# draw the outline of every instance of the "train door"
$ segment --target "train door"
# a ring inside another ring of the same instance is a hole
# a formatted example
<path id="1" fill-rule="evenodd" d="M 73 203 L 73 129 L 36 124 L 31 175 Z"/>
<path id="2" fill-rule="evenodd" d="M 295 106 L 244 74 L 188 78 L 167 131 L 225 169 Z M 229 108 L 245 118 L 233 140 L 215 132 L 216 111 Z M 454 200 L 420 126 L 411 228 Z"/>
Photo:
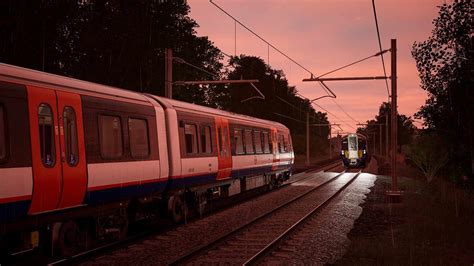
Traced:
<path id="1" fill-rule="evenodd" d="M 85 150 L 83 124 L 81 98 L 78 94 L 56 91 L 57 98 L 58 112 L 60 131 L 62 178 L 63 186 L 60 200 L 58 208 L 66 208 L 81 205 L 85 195 L 87 184 L 87 178 L 85 156 Z"/>
<path id="2" fill-rule="evenodd" d="M 216 124 L 217 145 L 218 147 L 217 154 L 218 152 L 218 170 L 217 179 L 225 179 L 230 177 L 232 166 L 232 158 L 231 152 L 229 127 L 228 120 L 223 118 L 216 118 L 215 122 Z"/>
<path id="3" fill-rule="evenodd" d="M 280 156 L 279 157 L 278 141 L 278 137 L 276 128 L 271 128 L 270 131 L 270 137 L 272 145 L 273 162 L 272 166 L 272 170 L 277 170 L 279 166 Z"/>
<path id="4" fill-rule="evenodd" d="M 30 122 L 30 136 L 32 148 L 33 182 L 33 195 L 29 211 L 30 215 L 60 208 L 65 208 L 80 205 L 84 196 L 87 182 L 85 160 L 84 143 L 82 131 L 82 118 L 80 96 L 69 93 L 57 92 L 32 86 L 27 86 Z"/>

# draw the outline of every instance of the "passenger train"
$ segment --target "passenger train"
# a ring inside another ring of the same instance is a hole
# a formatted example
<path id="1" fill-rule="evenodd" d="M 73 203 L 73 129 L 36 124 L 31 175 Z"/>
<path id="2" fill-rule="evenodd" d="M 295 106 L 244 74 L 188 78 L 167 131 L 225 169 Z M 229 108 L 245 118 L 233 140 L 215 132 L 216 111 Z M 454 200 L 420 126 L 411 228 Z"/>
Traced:
<path id="1" fill-rule="evenodd" d="M 346 168 L 352 167 L 359 168 L 364 168 L 368 161 L 368 156 L 367 141 L 366 137 L 360 134 L 349 134 L 343 137 L 342 136 L 341 151 L 341 156 L 343 164 Z"/>
<path id="2" fill-rule="evenodd" d="M 139 93 L 0 63 L 0 251 L 9 254 L 43 246 L 59 256 L 70 256 L 87 246 L 90 241 L 125 237 L 129 223 L 147 215 L 166 214 L 175 222 L 183 220 L 186 210 L 203 206 L 208 200 L 233 194 L 259 186 L 274 186 L 289 178 L 294 160 L 290 131 L 282 124 L 147 94 Z"/>

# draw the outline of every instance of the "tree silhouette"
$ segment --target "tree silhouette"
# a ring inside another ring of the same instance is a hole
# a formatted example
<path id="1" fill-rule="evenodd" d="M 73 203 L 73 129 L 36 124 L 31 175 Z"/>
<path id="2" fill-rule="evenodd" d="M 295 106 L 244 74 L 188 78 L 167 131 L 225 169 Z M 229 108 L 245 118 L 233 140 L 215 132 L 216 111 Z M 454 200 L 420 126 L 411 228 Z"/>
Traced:
<path id="1" fill-rule="evenodd" d="M 1 40 L 0 61 L 7 63 L 64 75 L 117 87 L 160 95 L 164 95 L 164 48 L 173 48 L 174 55 L 219 76 L 222 67 L 220 51 L 205 37 L 197 37 L 195 30 L 197 23 L 188 16 L 189 8 L 185 1 L 139 0 L 134 1 L 104 0 L 91 0 L 87 1 L 73 0 L 58 1 L 32 0 L 21 0 L 17 1 L 1 1 L 0 21 L 4 22 L 0 28 Z M 175 87 L 174 98 L 217 107 L 223 92 L 216 93 L 204 86 Z M 173 80 L 201 80 L 214 78 L 205 73 L 184 65 L 175 64 Z"/>
<path id="2" fill-rule="evenodd" d="M 385 154 L 386 146 L 386 120 L 388 116 L 388 143 L 390 146 L 391 140 L 391 132 L 390 128 L 391 122 L 391 107 L 389 103 L 385 102 L 380 106 L 378 115 L 375 116 L 375 119 L 367 121 L 367 125 L 358 129 L 357 131 L 358 133 L 366 135 L 370 137 L 368 133 L 374 133 L 373 137 L 374 136 L 377 148 L 379 144 L 380 132 L 380 126 L 377 124 L 382 124 L 382 150 Z M 397 140 L 398 150 L 401 150 L 401 146 L 411 143 L 415 132 L 415 127 L 411 118 L 404 115 L 397 114 Z M 379 151 L 381 149 L 376 149 Z"/>
<path id="3" fill-rule="evenodd" d="M 256 98 L 246 101 L 248 99 L 259 94 L 248 84 L 230 84 L 229 89 L 231 100 L 228 108 L 231 111 L 265 119 L 281 122 L 291 129 L 295 152 L 300 155 L 306 154 L 306 113 L 309 113 L 310 121 L 311 124 L 329 124 L 326 113 L 317 112 L 308 101 L 296 95 L 297 91 L 295 87 L 289 85 L 287 80 L 283 71 L 273 69 L 259 57 L 240 55 L 242 56 L 232 58 L 229 63 L 232 69 L 227 75 L 229 79 L 257 79 L 260 81 L 254 85 L 266 96 L 264 100 Z M 313 154 L 320 158 L 327 154 L 329 127 L 310 127 L 310 148 Z"/>
<path id="4" fill-rule="evenodd" d="M 428 128 L 434 131 L 444 138 L 453 163 L 459 164 L 463 168 L 465 173 L 472 175 L 474 167 L 474 116 L 474 98 L 473 81 L 474 73 L 472 69 L 474 36 L 473 32 L 474 24 L 474 18 L 473 13 L 474 5 L 473 1 L 465 0 L 459 1 L 457 0 L 449 4 L 443 4 L 440 8 L 438 17 L 433 21 L 434 27 L 432 34 L 426 41 L 419 43 L 413 43 L 412 54 L 416 61 L 421 81 L 421 87 L 428 92 L 429 97 L 416 116 L 424 119 Z"/>

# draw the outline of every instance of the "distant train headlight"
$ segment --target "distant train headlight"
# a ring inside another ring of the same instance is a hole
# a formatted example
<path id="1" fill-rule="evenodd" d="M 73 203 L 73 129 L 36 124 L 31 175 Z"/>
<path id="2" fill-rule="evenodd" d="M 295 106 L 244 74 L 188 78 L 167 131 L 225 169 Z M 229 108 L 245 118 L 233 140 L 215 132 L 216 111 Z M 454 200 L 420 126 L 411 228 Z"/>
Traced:
<path id="1" fill-rule="evenodd" d="M 345 156 L 344 155 L 344 150 L 341 150 L 341 155 Z"/>
<path id="2" fill-rule="evenodd" d="M 364 148 L 363 153 L 364 154 L 368 153 L 367 152 Z"/>

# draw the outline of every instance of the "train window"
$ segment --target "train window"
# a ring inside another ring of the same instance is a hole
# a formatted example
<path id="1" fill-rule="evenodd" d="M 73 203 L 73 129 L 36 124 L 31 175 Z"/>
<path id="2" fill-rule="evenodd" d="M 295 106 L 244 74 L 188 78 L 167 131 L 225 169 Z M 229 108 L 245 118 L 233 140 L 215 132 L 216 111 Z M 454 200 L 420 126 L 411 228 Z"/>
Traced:
<path id="1" fill-rule="evenodd" d="M 5 118 L 5 114 L 4 109 L 2 105 L 0 105 L 0 160 L 1 160 L 5 159 L 6 155 L 6 133 Z"/>
<path id="2" fill-rule="evenodd" d="M 263 138 L 263 149 L 264 153 L 271 153 L 270 149 L 270 145 L 269 140 L 268 132 L 262 132 Z"/>
<path id="3" fill-rule="evenodd" d="M 218 131 L 218 138 L 219 152 L 222 154 L 223 149 L 222 144 L 222 130 L 219 126 Z"/>
<path id="4" fill-rule="evenodd" d="M 245 144 L 246 154 L 254 154 L 254 149 L 253 142 L 252 131 L 250 130 L 245 130 L 244 135 Z"/>
<path id="5" fill-rule="evenodd" d="M 99 126 L 100 146 L 101 156 L 106 159 L 113 159 L 121 157 L 123 153 L 123 145 L 122 130 L 121 121 L 120 117 L 116 116 L 103 115 L 99 115 Z"/>
<path id="6" fill-rule="evenodd" d="M 284 139 L 284 135 L 279 135 L 278 144 L 279 148 L 279 152 L 281 153 L 285 153 L 286 152 L 286 148 Z"/>
<path id="7" fill-rule="evenodd" d="M 227 152 L 228 138 L 229 132 L 227 127 L 224 127 L 224 132 L 222 140 L 222 144 L 224 144 L 220 146 L 221 150 L 220 149 L 221 155 L 222 156 L 227 156 Z"/>
<path id="8" fill-rule="evenodd" d="M 255 152 L 258 153 L 262 153 L 262 143 L 261 132 L 259 131 L 254 131 L 253 137 L 254 137 Z"/>
<path id="9" fill-rule="evenodd" d="M 131 158 L 144 158 L 148 157 L 150 153 L 149 149 L 149 145 L 148 128 L 147 120 L 141 119 L 129 118 L 128 122 L 129 130 L 130 146 Z"/>
<path id="10" fill-rule="evenodd" d="M 55 135 L 54 128 L 53 113 L 50 106 L 46 104 L 40 104 L 38 108 L 38 115 L 39 133 L 40 145 L 41 159 L 43 163 L 46 167 L 53 167 L 55 163 Z"/>
<path id="11" fill-rule="evenodd" d="M 349 150 L 357 150 L 357 138 L 355 137 L 349 136 L 351 137 L 348 137 L 349 146 Z"/>
<path id="12" fill-rule="evenodd" d="M 211 132 L 211 127 L 209 126 L 201 126 L 201 152 L 204 153 L 208 153 L 208 154 L 212 153 L 212 149 Z"/>
<path id="13" fill-rule="evenodd" d="M 235 129 L 234 132 L 235 150 L 235 154 L 244 154 L 244 147 L 243 143 L 242 130 L 240 129 Z"/>
<path id="14" fill-rule="evenodd" d="M 198 153 L 197 133 L 197 126 L 193 124 L 185 124 L 185 137 L 186 153 L 190 154 L 194 154 Z"/>
<path id="15" fill-rule="evenodd" d="M 65 144 L 66 157 L 67 163 L 71 166 L 76 166 L 79 160 L 78 145 L 77 124 L 75 111 L 72 107 L 66 106 L 63 111 L 64 138 Z"/>

